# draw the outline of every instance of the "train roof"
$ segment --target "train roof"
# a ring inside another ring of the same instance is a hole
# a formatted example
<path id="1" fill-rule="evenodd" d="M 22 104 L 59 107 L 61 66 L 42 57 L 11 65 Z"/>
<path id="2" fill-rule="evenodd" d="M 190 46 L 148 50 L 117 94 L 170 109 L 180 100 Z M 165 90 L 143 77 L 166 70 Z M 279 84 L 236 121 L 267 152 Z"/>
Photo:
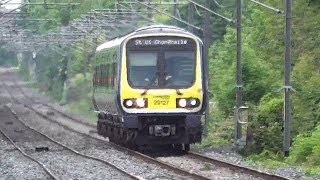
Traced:
<path id="1" fill-rule="evenodd" d="M 192 36 L 196 38 L 201 42 L 202 42 L 200 38 L 189 32 L 184 29 L 178 27 L 165 25 L 150 25 L 152 26 L 148 26 L 140 28 L 124 36 L 116 38 L 106 42 L 103 44 L 97 47 L 97 51 L 101 51 L 100 50 L 109 48 L 114 47 L 119 45 L 128 37 L 133 36 L 131 35 L 148 34 L 157 33 L 161 32 L 166 33 L 179 33 L 186 34 Z"/>

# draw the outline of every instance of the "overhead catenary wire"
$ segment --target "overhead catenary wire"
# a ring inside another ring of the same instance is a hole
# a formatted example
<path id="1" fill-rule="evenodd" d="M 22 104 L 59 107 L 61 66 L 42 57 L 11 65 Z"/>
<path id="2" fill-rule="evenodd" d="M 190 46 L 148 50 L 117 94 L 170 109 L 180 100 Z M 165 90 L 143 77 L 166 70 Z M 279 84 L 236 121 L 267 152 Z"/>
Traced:
<path id="1" fill-rule="evenodd" d="M 198 3 L 191 0 L 186 0 L 191 3 L 192 3 L 201 8 L 219 17 L 229 22 L 234 23 L 235 21 L 229 18 L 219 14 L 220 13 L 217 13 L 206 7 Z"/>
<path id="2" fill-rule="evenodd" d="M 199 27 L 189 23 L 183 20 L 169 14 L 158 9 L 146 4 L 141 2 L 137 0 L 134 1 L 136 2 L 147 7 L 152 9 L 158 12 L 159 13 L 163 14 L 167 16 L 180 22 L 192 27 L 198 30 L 201 30 L 202 32 L 203 29 Z"/>

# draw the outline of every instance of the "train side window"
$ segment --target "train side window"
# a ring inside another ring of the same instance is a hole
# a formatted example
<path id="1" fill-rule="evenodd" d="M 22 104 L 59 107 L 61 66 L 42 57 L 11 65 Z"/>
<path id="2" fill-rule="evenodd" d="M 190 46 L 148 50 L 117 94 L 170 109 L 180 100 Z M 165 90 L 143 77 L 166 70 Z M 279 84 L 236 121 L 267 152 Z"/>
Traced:
<path id="1" fill-rule="evenodd" d="M 110 85 L 109 76 L 110 78 L 109 72 L 110 72 L 109 68 L 109 64 L 106 64 L 105 67 L 104 71 L 105 71 L 104 81 L 106 86 L 109 87 Z"/>
<path id="2" fill-rule="evenodd" d="M 116 71 L 116 63 L 112 63 L 112 67 L 111 65 L 112 69 L 112 76 L 110 77 L 112 77 L 111 81 L 112 87 L 115 87 L 115 83 Z"/>

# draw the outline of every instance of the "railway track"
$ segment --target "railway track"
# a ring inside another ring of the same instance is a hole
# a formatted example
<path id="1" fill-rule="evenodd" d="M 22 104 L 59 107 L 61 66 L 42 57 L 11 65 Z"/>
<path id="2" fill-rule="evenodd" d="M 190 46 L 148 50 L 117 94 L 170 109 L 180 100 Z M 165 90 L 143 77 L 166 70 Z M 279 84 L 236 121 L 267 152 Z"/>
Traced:
<path id="1" fill-rule="evenodd" d="M 196 153 L 192 152 L 185 154 L 185 158 L 190 158 L 197 159 L 200 161 L 216 165 L 217 166 L 226 168 L 238 173 L 240 172 L 246 174 L 253 176 L 259 179 L 288 179 L 283 177 L 275 175 L 244 167 L 221 161 Z M 146 162 L 153 164 L 172 171 L 176 173 L 181 175 L 190 177 L 193 179 L 210 179 L 213 177 L 208 177 L 191 172 L 178 167 L 176 165 L 165 162 L 139 152 L 128 149 L 110 142 L 109 142 L 111 146 L 117 149 L 117 150 L 126 152 L 132 156 L 139 158 Z M 67 118 L 87 126 L 96 128 L 92 124 L 86 123 L 70 116 L 63 112 L 57 110 L 53 107 L 45 104 L 44 103 L 40 103 L 41 104 L 61 114 Z M 79 132 L 75 130 L 60 122 L 58 122 L 52 118 L 44 114 L 39 112 L 31 107 L 28 107 L 32 110 L 39 115 L 48 119 L 74 132 L 79 133 Z M 20 88 L 21 93 L 27 98 L 34 103 L 39 103 L 37 102 L 23 92 L 23 90 L 19 86 L 15 86 Z M 93 136 L 87 134 L 81 133 L 83 135 L 91 137 Z M 98 139 L 104 142 L 105 140 Z"/>
<path id="2" fill-rule="evenodd" d="M 14 147 L 16 149 L 24 156 L 29 159 L 38 164 L 46 173 L 49 177 L 51 179 L 57 180 L 58 179 L 51 171 L 51 170 L 46 167 L 46 165 L 29 155 L 21 148 L 16 144 L 12 138 L 11 139 L 9 135 L 7 135 L 0 127 L 0 132 Z M 9 109 L 8 106 L 7 108 Z"/>
<path id="3" fill-rule="evenodd" d="M 141 178 L 132 174 L 129 173 L 115 165 L 103 160 L 99 159 L 95 157 L 84 154 L 77 151 L 72 148 L 65 145 L 59 142 L 40 132 L 24 123 L 18 116 L 10 107 L 6 106 L 14 116 L 16 120 L 29 130 L 30 130 L 40 135 L 46 139 L 47 140 L 62 147 L 72 153 L 78 156 L 88 159 L 105 164 L 106 165 L 115 169 L 125 176 L 127 176 L 129 179 L 133 179 L 140 180 Z M 49 175 L 54 179 L 60 179 L 50 171 L 52 170 L 47 169 L 45 164 L 38 161 L 33 158 L 20 148 L 14 142 L 10 137 L 1 130 L 2 134 L 7 138 L 8 138 L 11 143 L 23 154 L 31 159 L 35 161 L 43 167 L 48 174 Z"/>

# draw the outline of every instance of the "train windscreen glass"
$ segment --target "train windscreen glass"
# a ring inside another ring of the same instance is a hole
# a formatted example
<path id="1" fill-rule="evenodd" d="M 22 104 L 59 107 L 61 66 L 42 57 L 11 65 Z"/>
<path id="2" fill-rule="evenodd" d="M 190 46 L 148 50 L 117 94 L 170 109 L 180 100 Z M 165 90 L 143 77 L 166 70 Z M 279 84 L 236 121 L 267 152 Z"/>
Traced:
<path id="1" fill-rule="evenodd" d="M 194 81 L 194 77 L 195 73 L 194 74 L 195 66 L 195 54 L 194 52 L 186 51 L 166 51 L 165 54 L 165 71 L 166 75 L 165 80 L 165 86 L 168 87 L 183 87 L 192 85 Z"/>
<path id="2" fill-rule="evenodd" d="M 128 79 L 132 86 L 137 87 L 142 87 L 153 86 L 156 84 L 151 83 L 151 79 L 155 79 L 156 74 L 157 62 L 157 53 L 155 52 L 129 52 L 128 57 L 129 62 L 128 75 Z"/>
<path id="3" fill-rule="evenodd" d="M 186 88 L 193 85 L 195 78 L 196 54 L 196 43 L 192 39 L 181 37 L 176 37 L 166 36 L 164 37 L 151 37 L 137 38 L 129 40 L 127 44 L 127 72 L 129 84 L 133 87 L 146 88 L 146 89 L 155 88 Z"/>

